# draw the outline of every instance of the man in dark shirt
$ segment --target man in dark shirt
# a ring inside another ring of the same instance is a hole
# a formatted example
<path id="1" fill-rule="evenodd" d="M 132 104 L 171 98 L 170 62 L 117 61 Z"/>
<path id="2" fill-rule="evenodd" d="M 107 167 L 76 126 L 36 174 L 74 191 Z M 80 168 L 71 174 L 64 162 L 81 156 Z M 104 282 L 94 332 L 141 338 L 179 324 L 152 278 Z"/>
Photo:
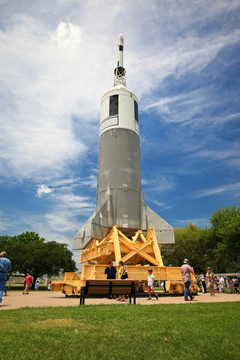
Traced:
<path id="1" fill-rule="evenodd" d="M 117 270 L 116 269 L 113 265 L 113 261 L 110 260 L 108 263 L 108 267 L 106 267 L 105 272 L 105 278 L 108 279 L 115 279 L 116 277 Z"/>

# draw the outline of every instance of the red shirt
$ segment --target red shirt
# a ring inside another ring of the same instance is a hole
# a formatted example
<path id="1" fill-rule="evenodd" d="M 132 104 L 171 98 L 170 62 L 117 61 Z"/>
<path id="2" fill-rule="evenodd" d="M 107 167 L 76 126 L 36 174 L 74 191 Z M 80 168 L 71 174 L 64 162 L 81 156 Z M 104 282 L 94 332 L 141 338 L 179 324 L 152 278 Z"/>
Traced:
<path id="1" fill-rule="evenodd" d="M 31 275 L 27 275 L 24 280 L 25 280 L 25 284 L 27 285 L 31 285 L 32 281 L 32 276 Z"/>

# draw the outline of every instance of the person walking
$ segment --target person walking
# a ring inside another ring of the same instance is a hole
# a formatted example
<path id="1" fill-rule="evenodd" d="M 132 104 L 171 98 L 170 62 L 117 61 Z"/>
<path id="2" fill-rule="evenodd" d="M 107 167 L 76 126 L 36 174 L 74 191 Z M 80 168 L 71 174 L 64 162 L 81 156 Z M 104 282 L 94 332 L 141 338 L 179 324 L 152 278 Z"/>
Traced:
<path id="1" fill-rule="evenodd" d="M 192 302 L 193 298 L 194 300 L 194 297 L 190 291 L 189 288 L 191 284 L 191 274 L 193 274 L 197 280 L 198 278 L 193 270 L 189 264 L 189 260 L 185 258 L 182 267 L 181 265 L 182 280 L 184 284 L 185 287 L 184 298 L 185 301 L 189 301 L 188 296 Z"/>
<path id="2" fill-rule="evenodd" d="M 6 284 L 3 291 L 4 292 L 4 296 L 7 296 L 7 293 Z"/>
<path id="3" fill-rule="evenodd" d="M 8 273 L 11 269 L 11 262 L 7 257 L 7 253 L 4 251 L 3 250 L 0 254 L 0 303 L 2 303 L 2 299 L 3 293 L 6 283 L 8 277 Z"/>
<path id="4" fill-rule="evenodd" d="M 150 297 L 146 300 L 152 300 L 151 294 L 152 292 L 155 296 L 157 301 L 158 299 L 158 295 L 154 290 L 154 278 L 153 271 L 152 269 L 148 269 L 148 278 L 147 289 L 149 296 Z"/>
<path id="5" fill-rule="evenodd" d="M 215 296 L 214 283 L 214 275 L 211 271 L 211 268 L 209 267 L 207 268 L 206 279 L 206 283 L 208 288 L 210 292 L 210 296 Z"/>
<path id="6" fill-rule="evenodd" d="M 202 272 L 200 276 L 200 278 L 202 285 L 202 292 L 205 293 L 206 293 L 206 287 L 205 276 L 203 272 Z"/>
<path id="7" fill-rule="evenodd" d="M 224 278 L 220 275 L 219 276 L 218 282 L 219 286 L 219 293 L 224 293 L 225 287 L 225 282 Z"/>
<path id="8" fill-rule="evenodd" d="M 33 281 L 32 277 L 28 272 L 27 275 L 23 281 L 23 284 L 25 281 L 25 288 L 23 294 L 29 294 L 29 289 Z"/>
<path id="9" fill-rule="evenodd" d="M 39 289 L 39 283 L 38 279 L 35 283 L 35 291 L 38 291 Z"/>
<path id="10" fill-rule="evenodd" d="M 239 288 L 239 283 L 237 277 L 235 276 L 234 275 L 232 281 L 234 288 L 234 290 L 236 294 L 239 293 L 238 286 Z"/>

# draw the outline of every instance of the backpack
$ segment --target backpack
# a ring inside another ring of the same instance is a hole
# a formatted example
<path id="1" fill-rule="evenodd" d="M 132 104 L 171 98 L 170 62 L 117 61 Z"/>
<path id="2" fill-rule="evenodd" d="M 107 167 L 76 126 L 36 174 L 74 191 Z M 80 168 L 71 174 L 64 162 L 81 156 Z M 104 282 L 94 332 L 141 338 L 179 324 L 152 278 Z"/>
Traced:
<path id="1" fill-rule="evenodd" d="M 121 275 L 121 279 L 125 279 L 128 278 L 128 275 L 126 270 L 124 266 L 124 271 L 122 277 Z"/>

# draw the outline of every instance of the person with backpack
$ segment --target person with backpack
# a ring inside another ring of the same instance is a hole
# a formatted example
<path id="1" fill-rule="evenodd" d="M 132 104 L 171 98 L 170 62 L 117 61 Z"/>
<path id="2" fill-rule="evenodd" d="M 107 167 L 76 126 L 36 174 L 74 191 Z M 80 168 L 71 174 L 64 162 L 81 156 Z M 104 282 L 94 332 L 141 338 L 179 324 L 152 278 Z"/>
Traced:
<path id="1" fill-rule="evenodd" d="M 0 304 L 2 301 L 2 297 L 3 293 L 6 283 L 8 277 L 8 273 L 11 269 L 11 262 L 7 257 L 7 253 L 4 251 L 3 250 L 0 254 Z"/>
<path id="2" fill-rule="evenodd" d="M 123 261 L 119 261 L 118 266 L 119 266 L 118 273 L 118 279 L 124 279 L 128 278 L 128 275 L 126 269 L 125 269 Z M 121 301 L 124 302 L 125 300 L 125 296 L 123 295 L 119 295 L 119 299 L 118 297 L 117 301 Z"/>

